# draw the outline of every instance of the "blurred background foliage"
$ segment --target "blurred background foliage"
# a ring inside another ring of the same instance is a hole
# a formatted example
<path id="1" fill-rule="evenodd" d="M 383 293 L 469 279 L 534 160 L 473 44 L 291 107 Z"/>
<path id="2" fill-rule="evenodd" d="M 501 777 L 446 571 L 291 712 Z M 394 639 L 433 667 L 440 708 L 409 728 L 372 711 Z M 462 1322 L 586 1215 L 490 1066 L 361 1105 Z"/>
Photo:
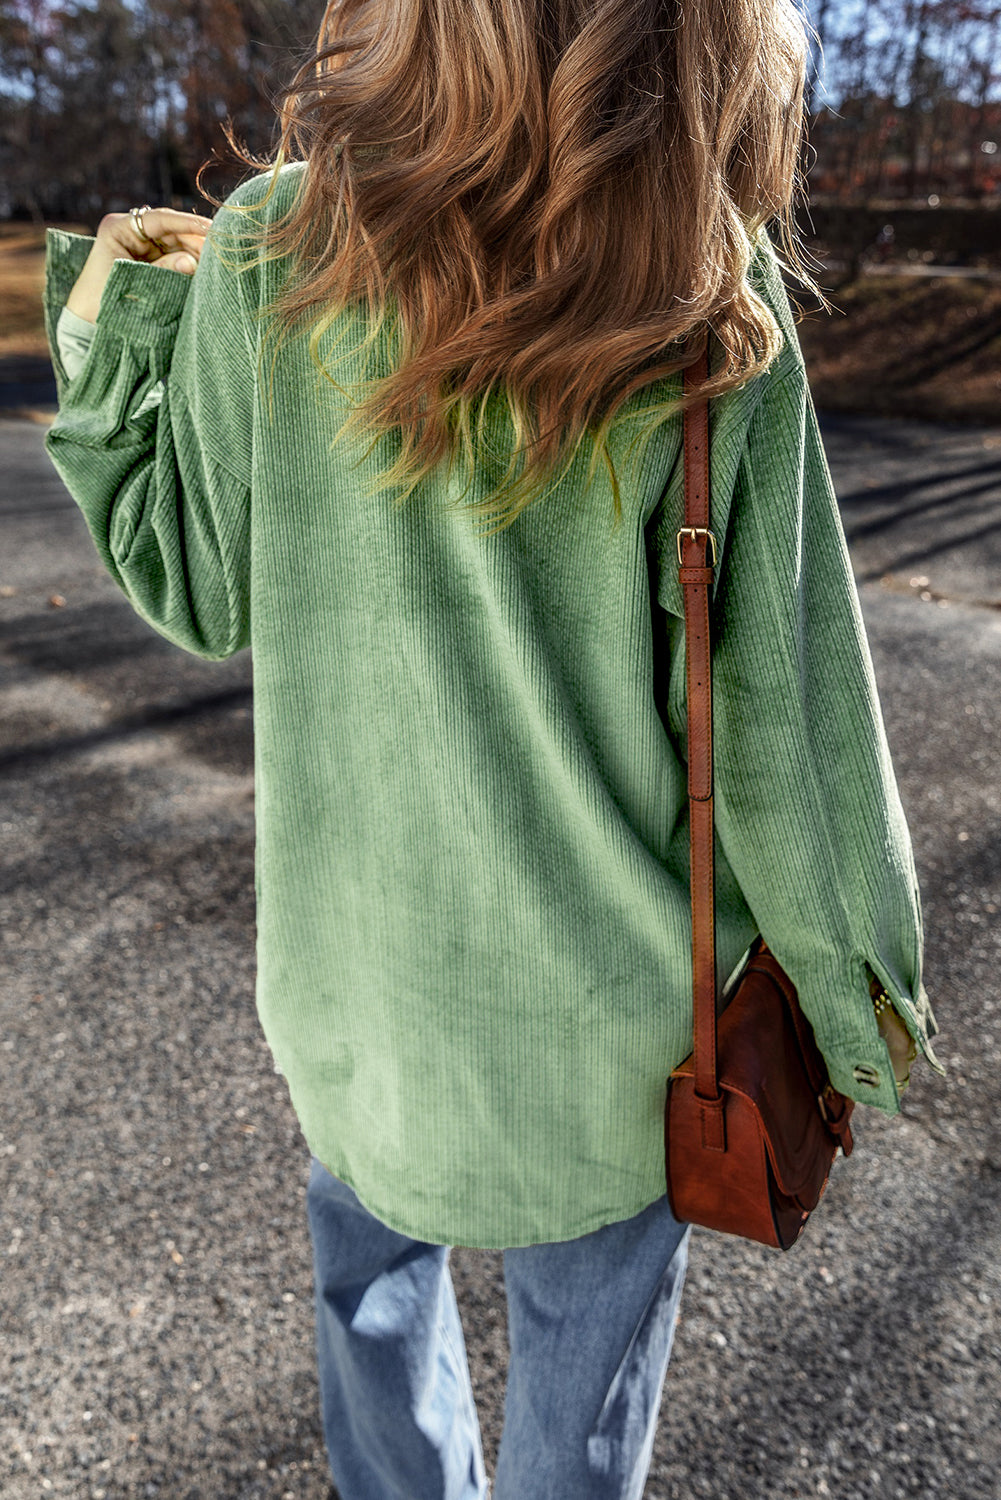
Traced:
<path id="1" fill-rule="evenodd" d="M 270 148 L 276 122 L 271 96 L 309 55 L 323 8 L 314 0 L 132 0 L 65 0 L 0 0 L 0 218 L 97 221 L 107 211 L 120 211 L 140 199 L 188 208 L 196 202 L 195 173 L 204 162 L 229 153 L 219 125 L 229 118 L 238 136 L 258 152 Z M 245 173 L 229 169 L 232 183 Z"/>
<path id="2" fill-rule="evenodd" d="M 88 219 L 130 206 L 137 196 L 189 207 L 196 201 L 194 175 L 202 163 L 227 151 L 219 125 L 227 117 L 255 153 L 269 150 L 276 136 L 274 95 L 308 56 L 324 9 L 319 0 L 55 0 L 0 0 L 0 219 Z M 807 155 L 812 199 L 819 205 L 879 199 L 949 200 L 995 204 L 1001 201 L 1001 5 L 987 0 L 812 0 L 806 11 L 816 33 L 809 92 L 811 148 Z"/>
<path id="3" fill-rule="evenodd" d="M 1001 197 L 1001 6 L 986 0 L 813 0 L 809 13 L 817 35 L 810 89 L 811 140 L 816 154 L 810 169 L 811 198 L 856 202 L 865 198 L 941 199 L 945 197 L 998 202 Z"/>
<path id="4" fill-rule="evenodd" d="M 811 206 L 799 210 L 800 228 L 836 315 L 806 317 L 800 329 L 818 403 L 831 408 L 997 422 L 1001 413 L 1001 0 L 800 0 L 813 31 L 808 97 L 809 136 L 803 159 Z M 196 173 L 205 163 L 204 186 L 220 200 L 250 171 L 233 159 L 221 127 L 225 121 L 256 155 L 269 155 L 278 141 L 276 96 L 311 55 L 325 5 L 317 0 L 0 0 L 0 381 L 21 376 L 24 358 L 48 361 L 40 311 L 45 224 L 60 224 L 93 234 L 103 214 L 146 201 L 213 212 L 196 188 Z M 818 304 L 794 290 L 807 314 Z"/>

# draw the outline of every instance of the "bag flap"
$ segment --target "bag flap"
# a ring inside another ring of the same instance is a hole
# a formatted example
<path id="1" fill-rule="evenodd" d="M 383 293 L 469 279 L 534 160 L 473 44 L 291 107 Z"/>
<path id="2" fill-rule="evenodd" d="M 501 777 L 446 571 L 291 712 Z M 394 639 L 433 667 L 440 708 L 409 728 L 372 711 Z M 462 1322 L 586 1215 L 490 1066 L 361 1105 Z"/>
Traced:
<path id="1" fill-rule="evenodd" d="M 718 1022 L 719 1077 L 728 1089 L 739 1091 L 755 1105 L 771 1164 L 781 1190 L 791 1197 L 808 1196 L 823 1183 L 836 1146 L 826 1127 L 818 1105 L 814 1074 L 804 1055 L 804 1026 L 808 1028 L 790 984 L 782 985 L 768 967 L 752 961 L 737 992 Z M 815 1048 L 811 1033 L 806 1040 Z"/>

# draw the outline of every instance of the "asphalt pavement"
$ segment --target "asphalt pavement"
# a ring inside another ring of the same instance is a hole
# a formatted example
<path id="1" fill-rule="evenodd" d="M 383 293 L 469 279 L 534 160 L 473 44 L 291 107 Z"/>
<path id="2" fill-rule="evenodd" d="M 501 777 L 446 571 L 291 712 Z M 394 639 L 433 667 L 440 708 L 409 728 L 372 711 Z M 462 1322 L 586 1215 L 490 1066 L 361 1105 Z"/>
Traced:
<path id="1" fill-rule="evenodd" d="M 3 967 L 0 971 L 0 1493 L 4 1500 L 330 1500 L 316 1399 L 309 1249 L 304 1213 L 307 1152 L 254 1015 L 253 796 L 250 659 L 205 664 L 174 649 L 139 621 L 99 565 L 81 519 L 42 450 L 43 424 L 0 418 L 0 733 Z M 917 1063 L 899 1118 L 860 1108 L 853 1157 L 837 1161 L 823 1205 L 789 1255 L 698 1230 L 645 1500 L 871 1500 L 934 1496 L 994 1500 L 1001 1494 L 1001 802 L 1001 431 L 840 417 L 822 421 L 860 588 L 892 750 L 914 840 L 924 901 L 927 985 L 943 1032 L 936 1042 L 948 1081 Z M 500 1254 L 456 1248 L 452 1260 L 490 1469 L 500 1432 L 506 1352 Z"/>

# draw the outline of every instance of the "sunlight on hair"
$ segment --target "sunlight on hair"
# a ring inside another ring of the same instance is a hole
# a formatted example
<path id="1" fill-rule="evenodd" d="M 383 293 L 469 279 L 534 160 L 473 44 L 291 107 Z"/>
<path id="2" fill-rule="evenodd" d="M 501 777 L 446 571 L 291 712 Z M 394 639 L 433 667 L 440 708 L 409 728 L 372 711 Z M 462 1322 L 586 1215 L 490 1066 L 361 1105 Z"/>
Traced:
<path id="1" fill-rule="evenodd" d="M 239 161 L 273 177 L 263 200 L 239 208 L 256 227 L 240 238 L 253 263 L 288 257 L 289 273 L 263 315 L 273 347 L 268 389 L 271 412 L 275 363 L 287 337 L 308 334 L 310 360 L 349 409 L 334 442 L 396 436 L 399 451 L 370 487 L 406 503 L 432 473 L 464 476 L 463 502 L 473 486 L 489 434 L 502 421 L 512 439 L 508 466 L 492 493 L 466 507 L 497 532 L 556 489 L 590 437 L 589 487 L 602 467 L 611 483 L 614 526 L 621 520 L 621 477 L 612 461 L 611 437 L 637 424 L 627 451 L 635 474 L 652 435 L 684 405 L 679 375 L 713 336 L 708 395 L 717 396 L 762 374 L 780 351 L 784 335 L 747 278 L 761 234 L 777 223 L 784 268 L 827 307 L 801 251 L 792 210 L 803 185 L 805 22 L 788 0 L 458 0 L 338 0 L 326 7 L 315 52 L 281 96 L 279 143 L 270 159 L 254 157 L 225 131 Z M 282 217 L 263 216 L 284 164 L 305 163 L 296 200 Z M 364 374 L 347 384 L 337 379 L 338 367 L 364 360 Z M 365 327 L 360 341 L 341 349 L 351 332 Z"/>

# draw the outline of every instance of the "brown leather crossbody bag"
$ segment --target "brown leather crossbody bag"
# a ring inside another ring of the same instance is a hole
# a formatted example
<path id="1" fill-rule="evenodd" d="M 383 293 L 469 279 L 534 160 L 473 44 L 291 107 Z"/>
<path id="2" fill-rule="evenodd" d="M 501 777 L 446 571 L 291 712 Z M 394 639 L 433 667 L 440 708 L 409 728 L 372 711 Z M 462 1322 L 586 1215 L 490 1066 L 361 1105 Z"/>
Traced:
<path id="1" fill-rule="evenodd" d="M 801 1010 L 794 985 L 760 937 L 718 1017 L 716 1008 L 710 592 L 716 560 L 716 541 L 710 529 L 708 401 L 704 399 L 684 411 L 684 524 L 677 541 L 685 620 L 687 690 L 694 1029 L 694 1051 L 668 1078 L 665 1117 L 666 1188 L 674 1217 L 786 1250 L 793 1246 L 822 1195 L 839 1145 L 847 1157 L 853 1145 L 849 1122 L 854 1102 L 833 1088 L 809 1021 Z M 700 386 L 708 375 L 706 354 L 685 373 L 686 389 Z"/>

